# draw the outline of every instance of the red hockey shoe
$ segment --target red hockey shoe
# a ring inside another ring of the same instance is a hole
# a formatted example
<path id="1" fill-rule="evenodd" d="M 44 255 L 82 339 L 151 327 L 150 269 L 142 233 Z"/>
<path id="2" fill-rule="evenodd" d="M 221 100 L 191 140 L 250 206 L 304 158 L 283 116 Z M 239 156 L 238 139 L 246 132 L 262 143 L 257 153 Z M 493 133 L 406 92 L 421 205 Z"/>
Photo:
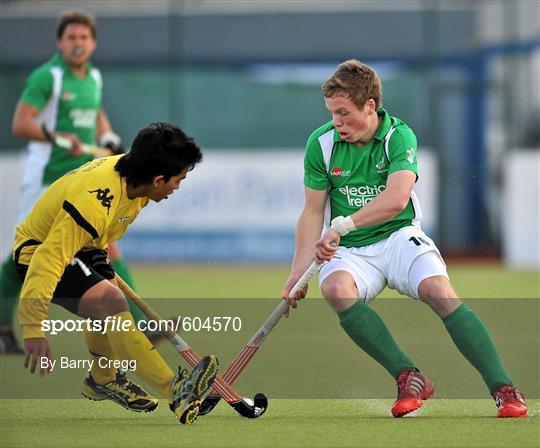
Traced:
<path id="1" fill-rule="evenodd" d="M 403 369 L 397 376 L 398 397 L 392 407 L 391 413 L 395 417 L 401 417 L 419 408 L 423 405 L 423 400 L 427 400 L 434 394 L 435 390 L 432 382 L 416 369 Z"/>
<path id="2" fill-rule="evenodd" d="M 498 410 L 497 417 L 524 417 L 528 415 L 528 408 L 524 401 L 524 396 L 518 389 L 511 385 L 504 385 L 493 391 L 493 398 L 495 399 Z"/>

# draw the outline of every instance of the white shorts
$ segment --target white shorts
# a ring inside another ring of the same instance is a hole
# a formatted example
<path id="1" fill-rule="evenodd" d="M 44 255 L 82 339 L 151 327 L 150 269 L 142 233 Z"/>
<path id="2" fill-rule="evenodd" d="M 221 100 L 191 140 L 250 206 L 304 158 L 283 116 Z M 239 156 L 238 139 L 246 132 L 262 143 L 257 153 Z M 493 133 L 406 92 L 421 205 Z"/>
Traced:
<path id="1" fill-rule="evenodd" d="M 37 201 L 43 193 L 49 186 L 47 185 L 41 185 L 34 183 L 27 183 L 22 185 L 20 198 L 17 206 L 16 221 L 17 225 L 21 223 L 26 217 L 30 212 Z"/>
<path id="2" fill-rule="evenodd" d="M 386 286 L 412 298 L 418 298 L 418 287 L 421 281 L 427 278 L 440 275 L 448 278 L 446 266 L 438 249 L 432 240 L 421 230 L 414 226 L 409 226 L 396 231 L 388 238 L 374 244 L 357 248 L 347 248 L 340 246 L 333 259 L 322 266 L 319 276 L 319 286 L 332 273 L 338 271 L 345 271 L 351 274 L 355 281 L 361 298 L 368 303 L 378 296 Z"/>
<path id="3" fill-rule="evenodd" d="M 43 184 L 44 173 L 52 151 L 50 143 L 38 141 L 29 141 L 28 148 L 26 155 L 24 170 L 21 182 L 21 192 L 16 214 L 16 224 L 21 223 L 30 212 L 41 195 L 49 186 Z"/>

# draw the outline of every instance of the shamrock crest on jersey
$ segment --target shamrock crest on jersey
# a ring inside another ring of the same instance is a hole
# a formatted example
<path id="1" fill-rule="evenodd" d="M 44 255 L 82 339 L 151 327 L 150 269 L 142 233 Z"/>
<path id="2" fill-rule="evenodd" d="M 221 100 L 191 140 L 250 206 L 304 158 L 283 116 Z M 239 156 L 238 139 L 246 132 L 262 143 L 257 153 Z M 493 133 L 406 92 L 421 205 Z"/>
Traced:
<path id="1" fill-rule="evenodd" d="M 386 165 L 386 160 L 384 156 L 384 154 L 381 158 L 381 159 L 376 165 L 377 174 L 378 173 L 380 174 L 385 172 L 388 171 L 388 167 Z"/>

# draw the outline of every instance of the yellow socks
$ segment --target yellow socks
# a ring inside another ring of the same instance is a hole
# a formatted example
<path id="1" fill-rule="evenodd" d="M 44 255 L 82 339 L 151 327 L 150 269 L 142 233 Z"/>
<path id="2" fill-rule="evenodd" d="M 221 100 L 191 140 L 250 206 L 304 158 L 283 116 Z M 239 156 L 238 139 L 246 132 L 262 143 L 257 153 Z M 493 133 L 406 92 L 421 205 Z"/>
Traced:
<path id="1" fill-rule="evenodd" d="M 143 333 L 137 330 L 132 316 L 129 311 L 124 311 L 113 316 L 112 324 L 107 332 L 108 339 L 112 348 L 119 359 L 132 361 L 136 362 L 135 374 L 168 399 L 172 400 L 171 384 L 175 376 L 173 372 Z"/>
<path id="2" fill-rule="evenodd" d="M 87 347 L 91 355 L 93 361 L 91 371 L 91 375 L 96 383 L 103 385 L 115 379 L 116 375 L 116 369 L 113 367 L 108 367 L 108 363 L 103 361 L 103 359 L 112 360 L 116 359 L 116 356 L 111 346 L 108 338 L 106 334 L 102 334 L 98 332 L 86 331 L 85 329 L 84 334 Z M 100 364 L 106 366 L 101 368 Z"/>

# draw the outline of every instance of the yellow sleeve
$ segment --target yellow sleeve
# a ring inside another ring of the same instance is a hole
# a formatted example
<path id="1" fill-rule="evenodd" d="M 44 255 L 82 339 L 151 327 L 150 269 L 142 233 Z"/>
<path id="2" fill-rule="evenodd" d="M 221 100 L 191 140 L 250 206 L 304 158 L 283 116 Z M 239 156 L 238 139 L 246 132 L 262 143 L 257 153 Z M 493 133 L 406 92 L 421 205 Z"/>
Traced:
<path id="1" fill-rule="evenodd" d="M 94 218 L 94 222 L 101 222 L 99 226 L 90 224 L 71 203 L 65 201 L 63 209 L 59 213 L 46 238 L 33 254 L 25 279 L 20 296 L 19 315 L 19 321 L 23 331 L 23 339 L 44 337 L 41 327 L 41 321 L 47 318 L 49 305 L 58 282 L 63 274 L 66 266 L 73 260 L 75 254 L 93 239 L 98 238 L 104 229 L 103 221 Z"/>

